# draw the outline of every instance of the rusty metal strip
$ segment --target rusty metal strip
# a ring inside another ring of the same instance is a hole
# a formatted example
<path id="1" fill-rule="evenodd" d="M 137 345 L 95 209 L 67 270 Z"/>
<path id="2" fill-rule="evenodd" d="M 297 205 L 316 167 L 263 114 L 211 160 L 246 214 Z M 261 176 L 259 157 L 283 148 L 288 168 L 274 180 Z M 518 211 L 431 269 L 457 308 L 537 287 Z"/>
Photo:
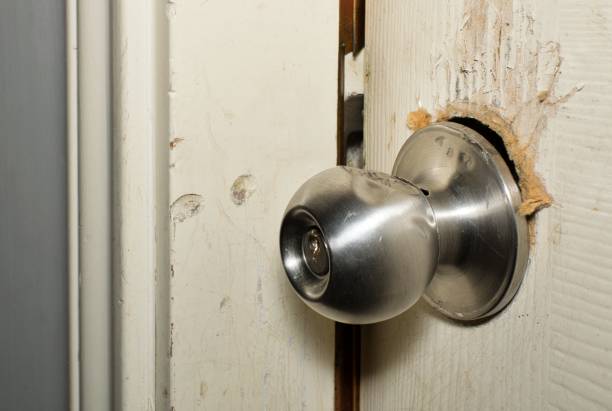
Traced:
<path id="1" fill-rule="evenodd" d="M 340 0 L 340 45 L 344 47 L 344 55 L 351 53 L 356 54 L 364 47 L 365 41 L 365 0 Z"/>
<path id="2" fill-rule="evenodd" d="M 337 67 L 338 65 L 337 84 L 337 132 L 336 136 L 337 144 L 337 159 L 336 161 L 337 165 L 346 165 L 346 153 L 344 137 L 344 54 L 344 48 L 342 43 L 340 43 L 338 51 L 338 60 Z"/>

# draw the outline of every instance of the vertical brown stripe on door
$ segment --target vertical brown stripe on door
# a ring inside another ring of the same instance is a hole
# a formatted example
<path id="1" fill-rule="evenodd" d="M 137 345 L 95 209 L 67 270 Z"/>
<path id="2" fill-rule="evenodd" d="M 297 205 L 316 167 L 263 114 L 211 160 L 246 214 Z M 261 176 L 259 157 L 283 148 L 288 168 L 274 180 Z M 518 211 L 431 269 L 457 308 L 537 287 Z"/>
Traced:
<path id="1" fill-rule="evenodd" d="M 359 394 L 361 347 L 361 327 L 357 325 L 353 325 L 336 323 L 335 332 L 335 400 L 334 402 L 336 411 L 355 411 L 359 410 Z"/>
<path id="2" fill-rule="evenodd" d="M 336 411 L 359 411 L 359 397 L 361 346 L 361 334 L 360 326 L 336 323 L 335 330 L 335 375 L 334 406 Z M 344 135 L 344 60 L 346 53 L 356 53 L 364 47 L 365 7 L 365 0 L 339 0 L 339 38 L 338 61 L 338 79 L 337 90 L 338 94 L 337 117 L 337 165 L 346 165 L 346 147 Z"/>

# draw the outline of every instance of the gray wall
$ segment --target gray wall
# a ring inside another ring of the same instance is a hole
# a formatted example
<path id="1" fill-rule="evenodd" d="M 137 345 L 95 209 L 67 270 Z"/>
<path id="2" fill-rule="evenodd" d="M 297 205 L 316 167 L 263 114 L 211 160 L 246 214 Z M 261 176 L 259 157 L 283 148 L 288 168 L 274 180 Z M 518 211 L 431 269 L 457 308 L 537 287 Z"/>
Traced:
<path id="1" fill-rule="evenodd" d="M 68 389 L 66 180 L 65 17 L 64 0 L 0 0 L 0 410 L 67 410 Z"/>

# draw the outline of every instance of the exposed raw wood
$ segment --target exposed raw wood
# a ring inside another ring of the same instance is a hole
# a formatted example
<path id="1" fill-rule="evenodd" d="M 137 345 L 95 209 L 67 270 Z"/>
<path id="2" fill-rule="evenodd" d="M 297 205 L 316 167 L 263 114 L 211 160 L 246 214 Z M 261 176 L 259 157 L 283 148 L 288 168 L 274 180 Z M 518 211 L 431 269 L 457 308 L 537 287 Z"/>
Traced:
<path id="1" fill-rule="evenodd" d="M 432 117 L 430 113 L 426 110 L 420 107 L 414 111 L 412 111 L 408 114 L 407 125 L 408 128 L 413 131 L 416 131 L 429 125 L 432 121 Z"/>
<path id="2" fill-rule="evenodd" d="M 536 215 L 536 236 L 526 279 L 514 302 L 496 318 L 478 326 L 466 327 L 444 320 L 422 303 L 396 319 L 364 329 L 361 406 L 365 409 L 473 410 L 612 409 L 612 232 L 612 197 L 609 193 L 612 164 L 612 4 L 604 1 L 448 0 L 402 2 L 385 0 L 368 2 L 366 29 L 366 167 L 389 172 L 398 149 L 411 133 L 402 119 L 422 106 L 436 118 L 459 114 L 485 119 L 490 112 L 508 125 L 522 154 L 523 168 L 531 170 L 537 190 L 523 189 L 525 213 L 533 212 L 554 198 L 553 206 Z"/>
<path id="3" fill-rule="evenodd" d="M 312 410 L 332 410 L 334 397 L 334 324 L 311 311 L 294 295 L 282 269 L 278 248 L 278 231 L 282 214 L 291 195 L 305 179 L 335 164 L 338 42 L 338 2 L 297 2 L 272 0 L 264 2 L 243 2 L 240 6 L 226 1 L 190 2 L 169 2 L 167 11 L 170 27 L 170 132 L 165 146 L 170 152 L 171 253 L 170 304 L 170 370 L 169 405 L 177 410 L 301 409 Z"/>
<path id="4" fill-rule="evenodd" d="M 364 93 L 364 58 L 365 52 L 362 51 L 357 54 L 350 53 L 344 56 L 344 96 L 344 100 L 352 96 Z"/>
<path id="5" fill-rule="evenodd" d="M 553 200 L 546 190 L 540 177 L 536 170 L 536 140 L 530 140 L 525 143 L 521 142 L 520 134 L 516 134 L 513 121 L 506 120 L 498 110 L 487 105 L 481 105 L 467 102 L 451 104 L 439 111 L 436 120 L 441 121 L 461 117 L 475 118 L 498 134 L 503 141 L 507 152 L 519 179 L 519 186 L 522 196 L 522 202 L 519 208 L 519 214 L 527 216 L 531 216 L 538 211 L 551 205 Z M 534 135 L 538 137 L 539 133 Z"/>

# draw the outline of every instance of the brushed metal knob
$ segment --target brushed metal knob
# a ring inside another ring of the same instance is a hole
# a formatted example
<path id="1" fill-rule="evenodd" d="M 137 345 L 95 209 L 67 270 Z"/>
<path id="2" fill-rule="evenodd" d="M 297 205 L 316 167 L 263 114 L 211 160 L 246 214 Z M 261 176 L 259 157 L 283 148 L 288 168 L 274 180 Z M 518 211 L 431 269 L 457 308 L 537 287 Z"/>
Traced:
<path id="1" fill-rule="evenodd" d="M 392 175 L 347 167 L 335 167 L 319 173 L 304 183 L 290 200 L 281 224 L 280 235 L 281 258 L 287 277 L 300 298 L 314 310 L 335 321 L 356 324 L 379 322 L 394 317 L 414 305 L 422 296 L 439 311 L 455 320 L 477 320 L 495 314 L 508 304 L 520 286 L 528 256 L 528 238 L 525 218 L 519 215 L 520 193 L 508 167 L 493 146 L 473 129 L 454 123 L 438 123 L 420 130 L 408 139 L 398 155 Z"/>
<path id="2" fill-rule="evenodd" d="M 395 177 L 348 167 L 337 167 L 326 170 L 307 181 L 291 199 L 282 224 L 280 237 L 282 258 L 289 280 L 302 299 L 315 310 L 328 317 L 345 323 L 369 323 L 392 317 L 402 312 L 419 299 L 433 276 L 438 254 L 438 238 L 432 209 L 422 192 L 414 186 Z"/>

